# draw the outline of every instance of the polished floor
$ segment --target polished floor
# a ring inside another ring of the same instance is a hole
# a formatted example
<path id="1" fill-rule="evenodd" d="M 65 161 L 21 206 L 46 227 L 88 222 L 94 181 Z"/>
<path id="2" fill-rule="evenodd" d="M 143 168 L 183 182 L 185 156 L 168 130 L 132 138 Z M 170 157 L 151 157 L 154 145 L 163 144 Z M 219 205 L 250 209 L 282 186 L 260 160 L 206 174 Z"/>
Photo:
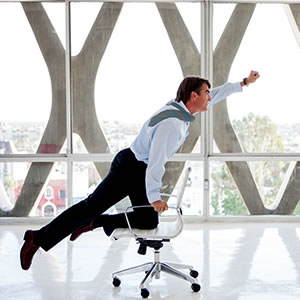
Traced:
<path id="1" fill-rule="evenodd" d="M 208 222 L 197 225 L 187 224 L 183 233 L 162 249 L 162 260 L 192 264 L 199 272 L 198 278 L 202 288 L 199 293 L 192 292 L 189 283 L 180 279 L 163 274 L 160 280 L 154 279 L 149 288 L 150 294 L 149 299 L 162 299 L 175 300 L 192 299 L 215 300 L 289 300 L 300 299 L 300 223 L 236 223 L 232 224 L 224 223 L 212 223 Z M 153 254 L 150 248 L 145 256 L 137 254 L 137 246 L 134 240 L 124 239 L 114 242 L 107 238 L 100 229 L 86 234 L 73 243 L 66 239 L 47 253 L 42 250 L 35 255 L 31 269 L 23 272 L 19 264 L 19 252 L 24 231 L 29 226 L 19 225 L 0 225 L 0 299 L 6 300 L 10 299 L 35 300 L 70 300 L 93 299 L 114 300 L 118 299 L 127 300 L 141 299 L 140 292 L 138 285 L 144 274 L 136 274 L 124 276 L 120 288 L 112 287 L 111 273 L 118 270 L 152 260 Z M 29 228 L 39 228 L 34 225 Z"/>

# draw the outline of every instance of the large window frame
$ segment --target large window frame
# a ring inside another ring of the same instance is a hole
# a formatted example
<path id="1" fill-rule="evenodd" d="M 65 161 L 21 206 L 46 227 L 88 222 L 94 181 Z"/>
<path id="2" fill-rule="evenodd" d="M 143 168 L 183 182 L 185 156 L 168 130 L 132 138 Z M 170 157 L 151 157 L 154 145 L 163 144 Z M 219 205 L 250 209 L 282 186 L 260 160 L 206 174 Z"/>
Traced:
<path id="1" fill-rule="evenodd" d="M 198 217 L 189 216 L 185 219 L 195 222 L 208 221 L 275 221 L 291 221 L 300 220 L 300 216 L 267 216 L 219 217 L 210 215 L 210 190 L 209 186 L 210 176 L 210 163 L 213 161 L 275 161 L 300 161 L 300 153 L 213 153 L 213 113 L 210 109 L 208 112 L 202 113 L 201 122 L 201 149 L 200 153 L 183 154 L 177 154 L 170 160 L 179 162 L 188 161 L 199 161 L 203 162 L 203 215 Z M 65 154 L 40 154 L 0 155 L 0 162 L 55 162 L 62 161 L 67 163 L 67 193 L 68 205 L 71 205 L 72 199 L 73 182 L 72 178 L 73 170 L 73 163 L 82 161 L 105 162 L 111 162 L 113 158 L 114 154 L 73 154 L 72 137 L 73 129 L 72 125 L 73 117 L 73 106 L 71 96 L 71 15 L 71 3 L 76 2 L 136 2 L 128 0 L 118 1 L 114 0 L 106 1 L 80 1 L 74 0 L 58 1 L 44 0 L 46 1 L 29 0 L 17 1 L 20 2 L 40 2 L 45 3 L 50 2 L 54 3 L 59 2 L 65 3 L 66 56 L 66 70 L 65 74 L 66 82 L 66 120 L 67 146 Z M 300 4 L 300 0 L 240 0 L 236 1 L 220 0 L 196 0 L 201 6 L 201 76 L 207 78 L 212 82 L 213 76 L 213 5 L 219 3 L 225 3 L 240 4 L 244 3 L 281 4 Z M 187 0 L 175 1 L 151 1 L 143 0 L 138 2 L 191 2 Z M 14 218 L 14 222 L 20 220 L 24 221 L 24 218 Z M 0 222 L 7 222 L 6 218 L 0 218 Z M 0 2 L 17 2 L 14 0 L 6 0 Z M 29 222 L 36 222 L 31 217 Z M 41 221 L 38 217 L 37 222 Z"/>

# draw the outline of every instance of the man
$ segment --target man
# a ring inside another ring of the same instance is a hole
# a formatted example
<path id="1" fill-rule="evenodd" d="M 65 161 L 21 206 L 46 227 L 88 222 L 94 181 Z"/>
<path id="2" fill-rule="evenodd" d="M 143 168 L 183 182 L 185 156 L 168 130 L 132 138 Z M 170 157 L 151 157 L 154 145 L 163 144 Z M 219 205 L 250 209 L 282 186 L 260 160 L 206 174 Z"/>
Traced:
<path id="1" fill-rule="evenodd" d="M 171 101 L 146 121 L 130 148 L 118 152 L 113 160 L 108 174 L 88 198 L 70 207 L 45 226 L 38 230 L 26 230 L 24 237 L 25 241 L 20 253 L 21 267 L 25 270 L 29 269 L 35 253 L 41 246 L 46 252 L 71 233 L 71 241 L 75 240 L 83 233 L 102 226 L 105 232 L 109 236 L 115 228 L 127 227 L 127 222 L 124 213 L 112 215 L 103 214 L 106 210 L 128 195 L 133 206 L 138 206 L 150 204 L 154 208 L 138 208 L 128 214 L 129 221 L 133 228 L 146 229 L 154 229 L 158 223 L 158 212 L 162 212 L 168 209 L 168 204 L 160 199 L 160 191 L 162 183 L 162 178 L 165 171 L 164 165 L 178 149 L 182 144 L 188 134 L 188 128 L 191 122 L 195 119 L 194 114 L 207 110 L 208 106 L 216 104 L 233 93 L 242 91 L 242 87 L 255 82 L 259 76 L 259 72 L 251 71 L 249 76 L 241 82 L 233 83 L 227 83 L 210 91 L 210 84 L 207 80 L 197 77 L 187 77 L 181 83 L 178 89 L 176 99 Z"/>

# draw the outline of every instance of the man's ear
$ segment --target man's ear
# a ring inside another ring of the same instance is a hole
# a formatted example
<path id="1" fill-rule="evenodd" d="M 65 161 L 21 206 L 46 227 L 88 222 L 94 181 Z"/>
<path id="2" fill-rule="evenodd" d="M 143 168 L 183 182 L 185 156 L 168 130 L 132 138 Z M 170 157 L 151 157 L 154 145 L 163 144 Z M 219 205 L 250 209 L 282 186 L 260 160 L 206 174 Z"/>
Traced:
<path id="1" fill-rule="evenodd" d="M 189 97 L 193 100 L 195 100 L 198 94 L 194 91 L 191 92 L 191 97 Z"/>

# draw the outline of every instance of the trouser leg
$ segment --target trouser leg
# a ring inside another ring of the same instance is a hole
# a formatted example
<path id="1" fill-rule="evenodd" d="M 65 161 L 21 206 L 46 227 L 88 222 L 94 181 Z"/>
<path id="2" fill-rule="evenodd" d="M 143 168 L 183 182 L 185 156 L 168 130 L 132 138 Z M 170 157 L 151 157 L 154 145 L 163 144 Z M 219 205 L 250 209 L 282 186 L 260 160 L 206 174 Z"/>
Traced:
<path id="1" fill-rule="evenodd" d="M 94 216 L 93 212 L 89 209 L 87 200 L 83 200 L 67 209 L 59 215 L 48 224 L 39 230 L 35 235 L 35 242 L 39 245 L 46 251 L 50 249 L 71 233 L 77 228 L 82 225 L 92 220 Z"/>
<path id="2" fill-rule="evenodd" d="M 153 229 L 157 227 L 158 223 L 158 213 L 154 211 L 155 210 L 151 208 L 143 211 L 136 211 L 128 212 L 127 214 L 129 223 L 132 228 L 145 229 Z M 119 228 L 128 228 L 128 224 L 124 213 L 118 213 L 120 214 L 108 215 L 102 215 L 95 218 L 93 222 L 93 228 L 103 227 L 106 234 L 110 235 L 114 229 Z"/>
<path id="3" fill-rule="evenodd" d="M 35 242 L 46 251 L 50 249 L 80 226 L 88 223 L 98 215 L 102 214 L 104 212 L 109 208 L 128 195 L 128 180 L 131 171 L 136 172 L 132 166 L 136 161 L 132 152 L 128 149 L 130 151 L 121 151 L 114 159 L 109 173 L 105 179 L 101 182 L 93 193 L 86 199 L 74 205 L 63 212 L 47 225 L 45 226 L 35 233 Z"/>

